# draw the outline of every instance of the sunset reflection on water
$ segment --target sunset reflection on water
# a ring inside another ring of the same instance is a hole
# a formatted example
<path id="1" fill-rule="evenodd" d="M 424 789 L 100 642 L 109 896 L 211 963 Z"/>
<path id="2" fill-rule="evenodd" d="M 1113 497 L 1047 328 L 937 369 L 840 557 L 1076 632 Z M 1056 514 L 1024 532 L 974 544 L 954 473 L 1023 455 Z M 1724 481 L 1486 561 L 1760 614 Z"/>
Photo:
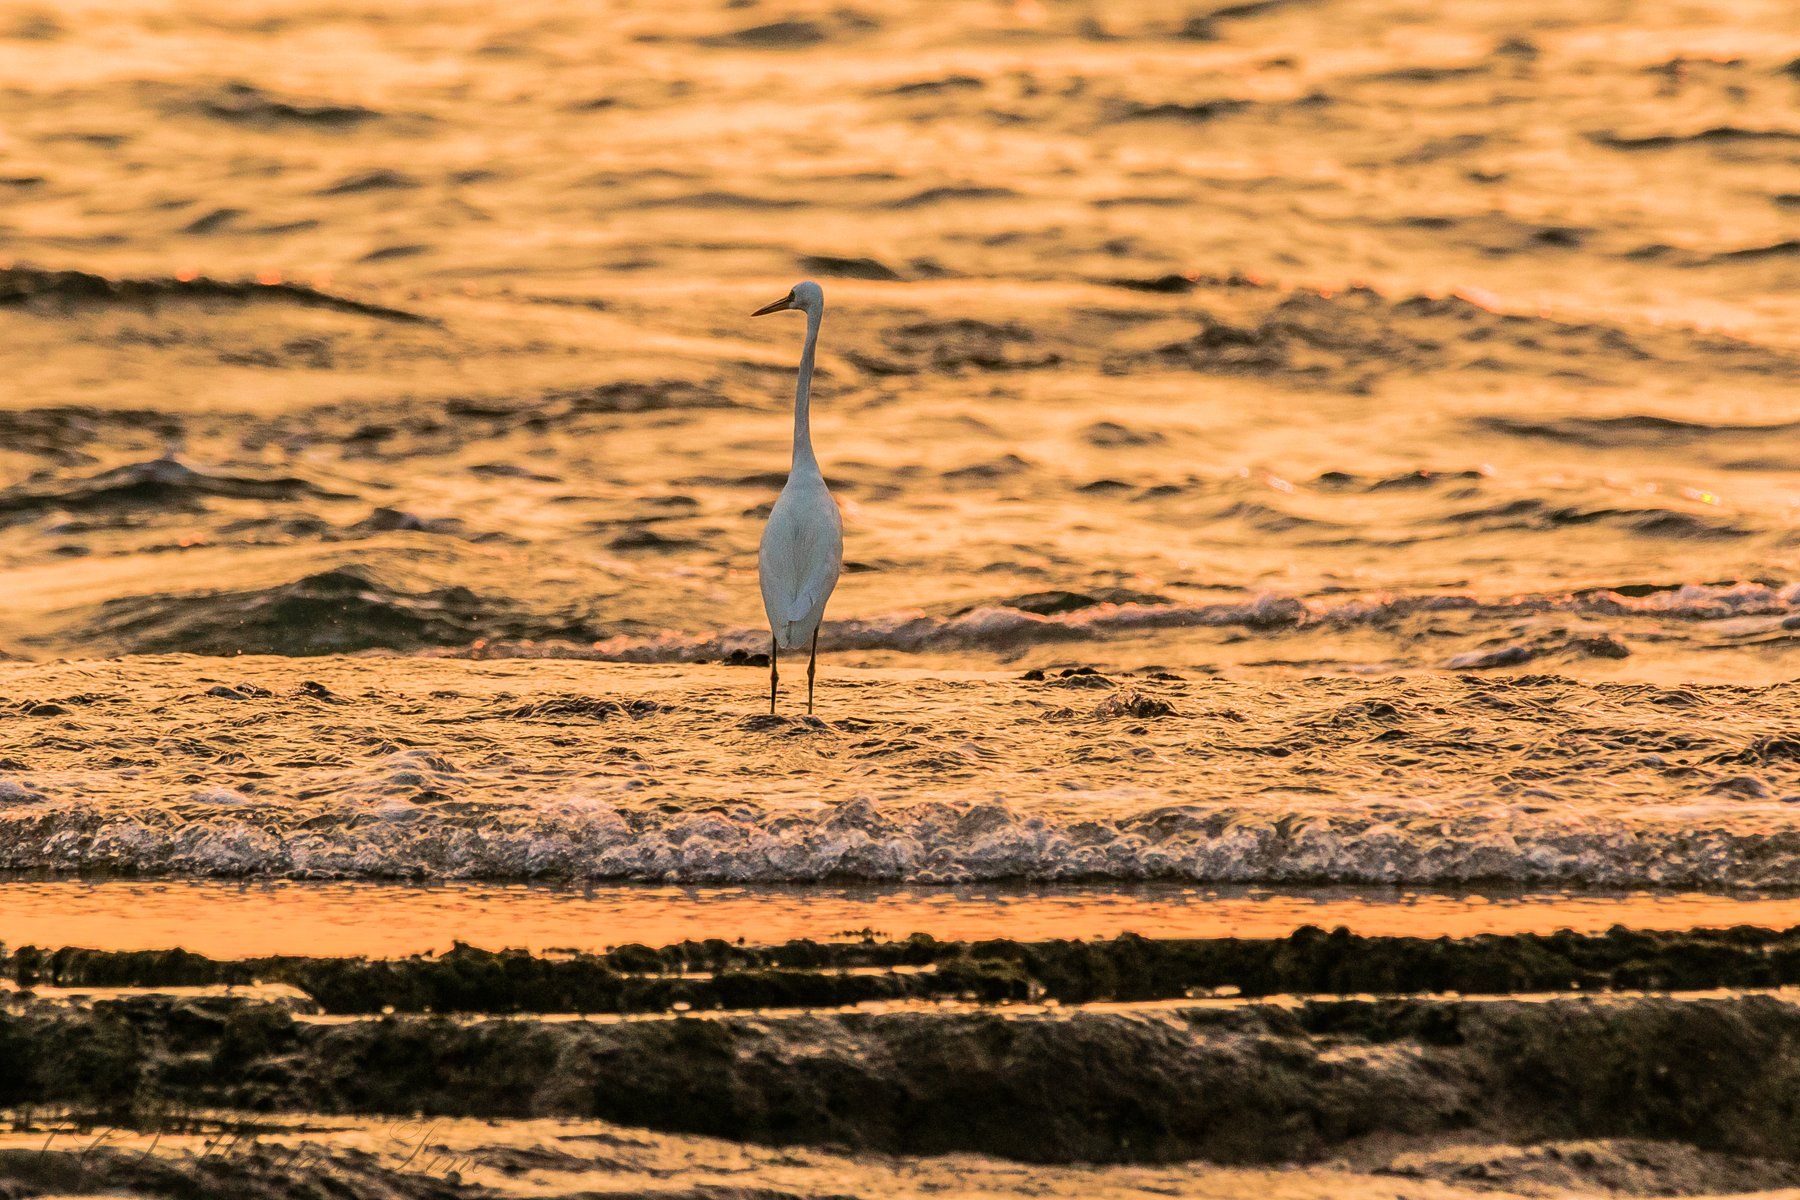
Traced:
<path id="1" fill-rule="evenodd" d="M 445 951 L 456 940 L 487 948 L 599 950 L 632 942 L 656 946 L 687 940 L 831 940 L 864 935 L 898 938 L 921 931 L 943 940 L 1109 938 L 1123 933 L 1172 938 L 1280 938 L 1308 925 L 1379 936 L 1454 937 L 1480 933 L 1602 932 L 1615 925 L 1646 930 L 1753 925 L 1775 928 L 1800 927 L 1800 896 L 1763 894 L 1527 892 L 1441 893 L 1414 890 L 1224 889 L 1186 887 L 1030 888 L 772 888 L 631 886 L 574 890 L 518 885 L 445 884 L 423 887 L 360 883 L 274 884 L 116 881 L 0 883 L 0 911 L 9 944 L 130 950 L 180 947 L 217 958 L 331 954 L 390 957 Z"/>

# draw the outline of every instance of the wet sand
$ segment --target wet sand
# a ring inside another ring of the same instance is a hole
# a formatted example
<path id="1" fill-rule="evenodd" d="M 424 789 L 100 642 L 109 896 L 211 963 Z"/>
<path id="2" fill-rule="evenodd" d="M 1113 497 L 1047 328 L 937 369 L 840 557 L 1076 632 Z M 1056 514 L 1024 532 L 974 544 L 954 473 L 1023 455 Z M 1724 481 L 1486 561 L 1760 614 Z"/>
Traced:
<path id="1" fill-rule="evenodd" d="M 825 1156 L 853 1195 L 870 1195 L 891 1169 L 942 1170 L 924 1155 L 983 1153 L 1030 1166 L 992 1168 L 1003 1178 L 1040 1170 L 1051 1185 L 1074 1163 L 1164 1164 L 1189 1159 L 1276 1171 L 1272 1180 L 1361 1186 L 1363 1173 L 1422 1182 L 1559 1185 L 1577 1194 L 1703 1194 L 1795 1183 L 1791 1114 L 1781 1107 L 1796 1012 L 1791 995 L 1726 995 L 1375 999 L 1025 1007 L 674 1015 L 621 1021 L 542 1018 L 461 1021 L 405 1016 L 317 1020 L 245 998 L 140 995 L 74 1006 L 54 999 L 0 1002 L 5 1030 L 21 1040 L 26 1081 L 12 1092 L 35 1111 L 25 1122 L 59 1121 L 59 1107 L 119 1103 L 128 1089 L 170 1135 L 218 1105 L 332 1114 L 288 1120 L 326 1144 L 378 1135 L 410 1116 L 419 1140 L 434 1144 L 476 1116 L 489 1147 L 531 1138 L 518 1163 L 632 1182 L 635 1157 L 555 1157 L 556 1132 L 513 1122 L 555 1116 L 749 1141 L 733 1150 L 759 1187 L 782 1175 L 755 1143 L 842 1148 Z M 672 1174 L 711 1169 L 721 1146 L 585 1127 L 602 1146 L 620 1136 L 686 1157 Z M 1166 1169 L 1205 1184 L 1242 1189 L 1258 1177 L 1198 1163 Z M 179 1161 L 181 1171 L 256 1167 L 291 1188 L 292 1162 Z M 0 1155 L 0 1179 L 46 1169 L 45 1159 Z M 229 1075 L 195 1072 L 196 1055 L 235 1063 Z M 131 1159 L 101 1146 L 104 1169 L 129 1171 Z M 303 1176 L 317 1181 L 342 1164 L 306 1161 Z M 213 1181 L 180 1194 L 243 1195 Z M 86 1074 L 69 1075 L 66 1054 L 80 1055 Z"/>
<path id="2" fill-rule="evenodd" d="M 786 1200 L 839 1200 L 848 1195 L 922 1200 L 949 1195 L 970 1200 L 1143 1200 L 1177 1194 L 1197 1200 L 1231 1200 L 1252 1195 L 1273 1200 L 1533 1200 L 1548 1196 L 1615 1194 L 1614 1187 L 1695 1195 L 1784 1187 L 1795 1175 L 1781 1164 L 1693 1152 L 1625 1139 L 1565 1142 L 1518 1150 L 1478 1144 L 1404 1153 L 1367 1168 L 1248 1169 L 1199 1165 L 1083 1167 L 1024 1165 L 967 1154 L 941 1158 L 853 1156 L 795 1148 L 771 1149 L 581 1121 L 369 1121 L 311 1116 L 289 1121 L 196 1113 L 195 1129 L 156 1138 L 128 1128 L 65 1125 L 40 1120 L 0 1135 L 0 1176 L 81 1187 L 181 1183 L 196 1196 L 296 1200 L 309 1193 L 283 1187 L 287 1163 L 305 1160 L 316 1175 L 350 1192 L 410 1200 L 586 1197 L 624 1195 L 693 1200 L 745 1194 L 746 1180 Z M 1792 1190 L 1759 1192 L 1767 1200 L 1787 1200 Z"/>

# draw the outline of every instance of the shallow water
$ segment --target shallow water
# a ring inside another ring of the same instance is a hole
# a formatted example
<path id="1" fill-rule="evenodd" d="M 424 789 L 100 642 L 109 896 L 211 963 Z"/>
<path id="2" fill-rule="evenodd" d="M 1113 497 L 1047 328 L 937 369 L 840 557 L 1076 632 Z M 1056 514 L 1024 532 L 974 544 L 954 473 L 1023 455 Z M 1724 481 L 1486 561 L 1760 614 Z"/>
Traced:
<path id="1" fill-rule="evenodd" d="M 0 279 L 1 648 L 28 655 L 133 651 L 310 653 L 375 646 L 691 662 L 764 649 L 752 562 L 759 521 L 785 470 L 796 322 L 745 316 L 803 273 L 822 277 L 830 299 L 815 420 L 822 461 L 847 514 L 849 564 L 822 637 L 829 665 L 1160 665 L 1259 676 L 1425 669 L 1554 670 L 1593 678 L 1766 681 L 1795 671 L 1800 337 L 1793 216 L 1800 183 L 1790 61 L 1800 50 L 1780 0 L 1619 5 L 1572 14 L 1561 4 L 1280 4 L 1210 16 L 1149 4 L 908 4 L 798 12 L 694 4 L 616 5 L 603 20 L 553 0 L 363 6 L 257 2 L 0 10 L 7 212 Z"/>
<path id="2" fill-rule="evenodd" d="M 31 661 L 0 676 L 17 719 L 0 731 L 0 866 L 187 874 L 711 881 L 1057 879 L 1762 887 L 1796 881 L 1794 672 L 1800 637 L 1800 294 L 1793 286 L 1795 36 L 1775 0 L 1567 11 L 1555 4 L 1283 4 L 1177 16 L 1161 5 L 893 4 L 879 11 L 624 4 L 604 19 L 555 3 L 90 5 L 61 16 L 0 6 L 7 211 L 0 252 L 0 651 Z M 796 323 L 745 316 L 805 272 L 830 295 L 814 426 L 847 522 L 848 563 L 821 639 L 823 726 L 763 723 L 754 539 L 785 469 Z M 300 668 L 164 656 L 283 655 Z"/>
<path id="3" fill-rule="evenodd" d="M 1021 676 L 837 668 L 822 686 L 828 720 L 757 713 L 758 669 L 533 661 L 138 657 L 109 663 L 0 664 L 0 682 L 19 699 L 0 729 L 0 869 L 172 876 L 773 883 L 1160 880 L 1203 883 L 1789 888 L 1800 875 L 1800 744 L 1790 732 L 1796 684 L 1756 687 L 1589 684 L 1546 676 L 1304 680 L 1279 686 L 1166 672 Z"/>
<path id="4" fill-rule="evenodd" d="M 1088 888 L 605 887 L 576 890 L 539 886 L 161 882 L 0 881 L 0 911 L 9 944 L 131 950 L 180 947 L 215 959 L 314 954 L 390 958 L 445 951 L 457 940 L 483 947 L 594 951 L 633 942 L 659 946 L 690 940 L 833 940 L 867 933 L 891 939 L 922 931 L 942 940 L 1110 938 L 1126 932 L 1154 938 L 1277 938 L 1309 924 L 1375 936 L 1460 937 L 1481 933 L 1603 932 L 1616 925 L 1645 931 L 1750 925 L 1776 929 L 1800 926 L 1800 896 L 1752 894 L 1516 892 L 1444 893 L 1338 889 L 1274 891 L 1163 886 Z"/>

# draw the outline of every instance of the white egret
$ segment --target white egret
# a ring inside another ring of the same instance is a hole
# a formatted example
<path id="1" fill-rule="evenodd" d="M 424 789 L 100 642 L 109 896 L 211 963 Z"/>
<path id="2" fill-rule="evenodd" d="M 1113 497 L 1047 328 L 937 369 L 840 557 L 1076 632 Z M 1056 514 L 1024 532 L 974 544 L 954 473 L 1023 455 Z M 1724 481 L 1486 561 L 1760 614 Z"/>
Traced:
<path id="1" fill-rule="evenodd" d="M 841 515 L 828 489 L 813 450 L 810 433 L 810 395 L 816 348 L 823 311 L 823 291 L 816 282 L 804 281 L 795 285 L 785 297 L 754 312 L 756 316 L 787 310 L 804 312 L 807 322 L 796 387 L 792 457 L 788 479 L 771 512 L 759 546 L 759 581 L 772 637 L 770 657 L 770 712 L 775 713 L 779 651 L 810 643 L 808 671 L 808 714 L 812 713 L 818 629 L 842 566 Z"/>

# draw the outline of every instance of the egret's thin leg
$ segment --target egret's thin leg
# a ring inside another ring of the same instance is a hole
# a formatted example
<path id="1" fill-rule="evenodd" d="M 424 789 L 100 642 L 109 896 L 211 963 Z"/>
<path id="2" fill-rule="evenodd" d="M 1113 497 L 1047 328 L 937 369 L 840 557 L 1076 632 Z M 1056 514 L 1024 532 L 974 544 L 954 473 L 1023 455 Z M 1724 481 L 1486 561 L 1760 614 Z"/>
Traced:
<path id="1" fill-rule="evenodd" d="M 776 710 L 776 694 L 778 678 L 778 644 L 772 635 L 770 657 L 770 714 L 774 714 Z"/>
<path id="2" fill-rule="evenodd" d="M 813 713 L 814 680 L 816 672 L 816 658 L 818 634 L 816 627 L 812 638 L 807 677 L 808 681 L 808 715 Z"/>

